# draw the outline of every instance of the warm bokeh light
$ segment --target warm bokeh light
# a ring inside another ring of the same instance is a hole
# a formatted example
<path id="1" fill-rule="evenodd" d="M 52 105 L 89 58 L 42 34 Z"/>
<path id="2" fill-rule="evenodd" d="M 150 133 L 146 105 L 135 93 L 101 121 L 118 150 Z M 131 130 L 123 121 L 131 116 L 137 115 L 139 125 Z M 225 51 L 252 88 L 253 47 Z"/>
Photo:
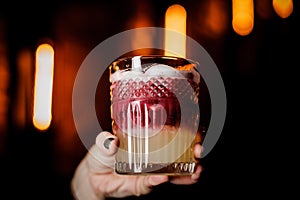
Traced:
<path id="1" fill-rule="evenodd" d="M 33 67 L 33 56 L 32 51 L 28 48 L 23 48 L 19 53 L 17 57 L 18 82 L 17 92 L 16 97 L 16 102 L 14 112 L 14 120 L 18 127 L 22 129 L 25 128 L 27 120 L 31 117 L 28 112 L 28 111 L 32 109 L 30 107 L 32 99 L 30 98 L 32 95 L 32 89 L 33 83 L 32 85 Z"/>
<path id="2" fill-rule="evenodd" d="M 152 8 L 152 4 L 146 1 L 137 1 L 136 4 L 136 12 L 132 17 L 127 23 L 127 27 L 128 29 L 145 27 L 151 27 L 155 26 L 153 22 L 153 17 L 154 19 Z M 135 54 L 138 55 L 144 55 L 151 54 L 151 49 L 139 49 L 139 44 L 143 43 L 149 45 L 147 46 L 152 46 L 153 40 L 153 36 L 150 34 L 145 34 L 140 32 L 136 32 L 138 33 L 135 33 L 134 39 L 131 43 L 131 48 L 135 50 Z"/>
<path id="3" fill-rule="evenodd" d="M 173 55 L 181 57 L 186 57 L 186 21 L 187 15 L 186 11 L 184 7 L 178 4 L 175 4 L 170 6 L 167 10 L 165 14 L 165 27 L 167 31 L 165 31 L 165 55 Z M 175 34 L 171 31 L 175 31 L 179 33 L 181 34 Z"/>
<path id="4" fill-rule="evenodd" d="M 282 18 L 287 18 L 293 11 L 293 1 L 291 0 L 273 0 L 272 3 L 274 9 L 277 14 Z"/>
<path id="5" fill-rule="evenodd" d="M 51 113 L 52 105 L 52 93 L 53 83 L 54 61 L 54 50 L 52 46 L 48 44 L 42 44 L 36 49 L 35 77 L 34 94 L 33 117 L 33 122 L 34 126 L 40 130 L 46 130 L 50 125 L 52 117 L 52 111 Z"/>
<path id="6" fill-rule="evenodd" d="M 250 34 L 254 26 L 254 5 L 253 0 L 232 0 L 232 26 L 235 32 L 240 35 L 244 36 Z"/>
<path id="7" fill-rule="evenodd" d="M 230 19 L 229 17 L 229 13 L 227 13 L 227 6 L 225 1 L 221 0 L 208 0 L 206 4 L 205 5 L 205 14 L 206 12 L 204 19 L 202 23 L 206 26 L 201 27 L 202 31 L 203 32 L 208 36 L 212 38 L 220 38 L 225 32 L 227 28 L 228 23 Z M 201 15 L 201 17 L 203 17 L 203 13 L 199 15 Z"/>
<path id="8" fill-rule="evenodd" d="M 8 98 L 8 94 L 9 76 L 9 71 L 7 65 L 2 65 L 3 61 L 1 55 L 0 56 L 0 95 L 0 133 L 2 129 L 2 127 L 6 126 L 7 116 Z"/>
<path id="9" fill-rule="evenodd" d="M 266 19 L 272 19 L 274 16 L 274 12 L 272 6 L 272 4 L 270 0 L 260 0 L 255 2 L 255 14 L 257 14 L 259 18 Z"/>
<path id="10" fill-rule="evenodd" d="M 5 149 L 5 141 L 8 125 L 8 110 L 10 98 L 9 97 L 9 91 L 10 73 L 8 59 L 7 42 L 6 44 L 7 39 L 5 34 L 6 30 L 6 27 L 0 17 L 0 156 L 1 156 Z"/>

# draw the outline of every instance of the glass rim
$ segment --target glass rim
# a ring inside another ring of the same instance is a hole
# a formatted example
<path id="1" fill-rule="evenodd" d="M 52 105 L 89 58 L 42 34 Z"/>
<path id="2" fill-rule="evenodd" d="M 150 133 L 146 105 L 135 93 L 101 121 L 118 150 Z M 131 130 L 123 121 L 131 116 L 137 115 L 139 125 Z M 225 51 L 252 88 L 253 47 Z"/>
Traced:
<path id="1" fill-rule="evenodd" d="M 121 64 L 119 63 L 124 62 L 132 61 L 132 59 L 136 57 L 140 57 L 140 60 L 146 61 L 147 60 L 159 59 L 163 60 L 178 61 L 182 63 L 183 64 L 192 64 L 200 66 L 200 63 L 197 61 L 182 57 L 178 56 L 166 55 L 152 54 L 154 55 L 137 55 L 121 57 L 113 61 L 109 66 L 111 68 L 117 64 Z"/>

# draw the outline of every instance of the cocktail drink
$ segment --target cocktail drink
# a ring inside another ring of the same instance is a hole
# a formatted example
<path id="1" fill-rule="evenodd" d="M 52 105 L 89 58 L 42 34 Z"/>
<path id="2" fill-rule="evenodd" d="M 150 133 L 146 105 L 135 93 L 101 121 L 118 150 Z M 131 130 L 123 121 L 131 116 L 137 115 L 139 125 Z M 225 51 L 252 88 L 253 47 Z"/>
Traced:
<path id="1" fill-rule="evenodd" d="M 112 63 L 110 67 L 111 97 L 111 112 L 113 132 L 119 139 L 119 148 L 116 157 L 116 162 L 115 169 L 118 174 L 139 174 L 160 173 L 172 175 L 183 175 L 190 174 L 194 171 L 195 163 L 193 151 L 193 147 L 196 142 L 200 142 L 199 132 L 198 131 L 200 115 L 198 102 L 200 75 L 197 69 L 197 63 L 183 58 L 162 56 L 134 56 L 120 59 Z"/>

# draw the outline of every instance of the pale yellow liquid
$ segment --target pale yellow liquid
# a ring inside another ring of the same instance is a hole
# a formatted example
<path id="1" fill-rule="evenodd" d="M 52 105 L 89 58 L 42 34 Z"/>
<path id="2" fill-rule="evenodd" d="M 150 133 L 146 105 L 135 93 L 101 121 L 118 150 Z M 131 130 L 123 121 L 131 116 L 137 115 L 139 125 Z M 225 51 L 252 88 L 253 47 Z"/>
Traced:
<path id="1" fill-rule="evenodd" d="M 168 126 L 164 126 L 159 132 L 147 129 L 142 129 L 131 130 L 131 133 L 124 133 L 119 129 L 114 131 L 119 140 L 119 149 L 116 158 L 116 172 L 125 174 L 148 173 L 162 173 L 171 175 L 186 174 L 193 173 L 195 164 L 193 149 L 194 146 L 197 141 L 196 133 L 189 131 L 189 127 L 183 130 L 179 130 L 174 127 Z"/>

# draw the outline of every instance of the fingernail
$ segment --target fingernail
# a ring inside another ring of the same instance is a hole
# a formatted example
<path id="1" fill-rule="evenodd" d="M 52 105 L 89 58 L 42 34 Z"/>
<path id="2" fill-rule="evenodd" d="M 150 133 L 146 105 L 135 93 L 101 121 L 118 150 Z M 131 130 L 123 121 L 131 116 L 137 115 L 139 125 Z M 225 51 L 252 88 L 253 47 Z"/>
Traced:
<path id="1" fill-rule="evenodd" d="M 104 142 L 104 144 L 103 144 L 106 149 L 109 149 L 110 143 L 116 138 L 107 138 Z"/>

